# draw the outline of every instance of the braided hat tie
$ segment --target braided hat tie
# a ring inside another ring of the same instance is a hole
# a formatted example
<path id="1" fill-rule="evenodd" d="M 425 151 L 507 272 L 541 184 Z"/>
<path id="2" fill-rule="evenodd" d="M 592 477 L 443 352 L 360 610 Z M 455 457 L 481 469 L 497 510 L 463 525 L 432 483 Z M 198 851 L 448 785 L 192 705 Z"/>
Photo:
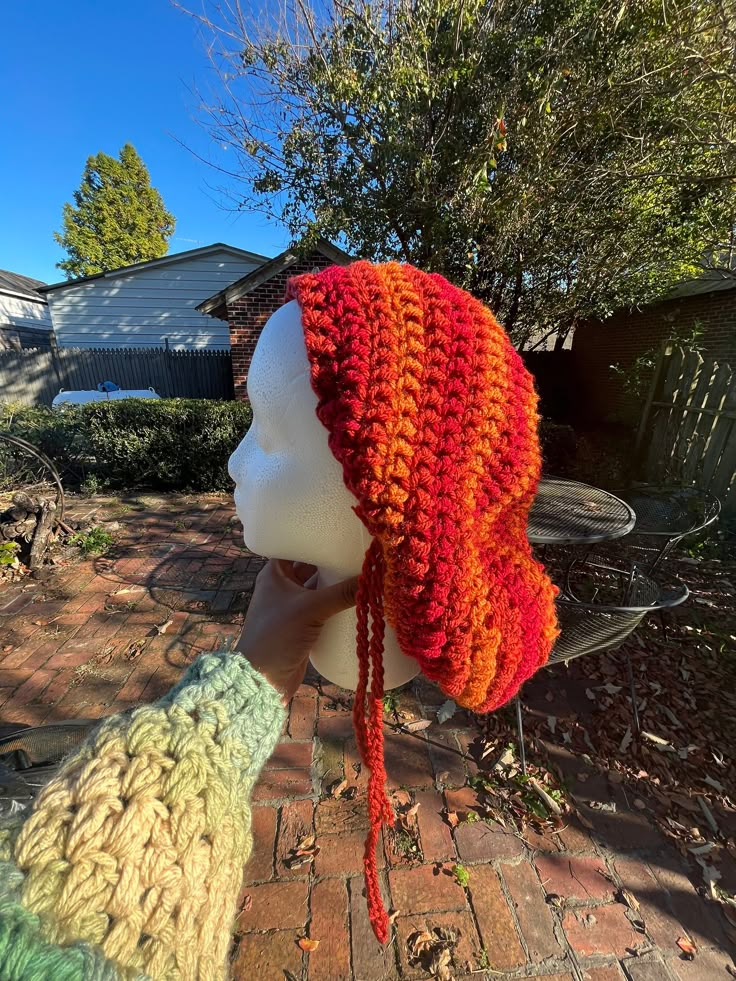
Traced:
<path id="1" fill-rule="evenodd" d="M 488 712 L 508 701 L 547 658 L 555 637 L 554 588 L 533 555 L 525 534 L 528 514 L 540 475 L 537 403 L 532 378 L 491 312 L 476 299 L 441 278 L 406 265 L 357 263 L 291 279 L 286 296 L 300 305 L 318 417 L 328 431 L 330 449 L 343 468 L 345 484 L 356 498 L 355 511 L 374 539 L 365 556 L 357 598 L 357 650 L 359 673 L 353 719 L 361 758 L 370 771 L 368 802 L 370 825 L 365 855 L 368 908 L 374 930 L 381 943 L 388 939 L 388 919 L 380 897 L 375 852 L 381 825 L 394 823 L 386 792 L 383 747 L 383 638 L 385 622 L 394 627 L 402 653 L 417 660 L 423 673 L 459 704 L 477 712 Z"/>

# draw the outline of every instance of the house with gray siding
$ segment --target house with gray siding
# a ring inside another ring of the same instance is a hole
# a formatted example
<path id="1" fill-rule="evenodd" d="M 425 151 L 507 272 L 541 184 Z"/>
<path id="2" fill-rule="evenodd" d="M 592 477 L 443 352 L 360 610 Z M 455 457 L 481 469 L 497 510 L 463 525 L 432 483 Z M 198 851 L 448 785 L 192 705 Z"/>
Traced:
<path id="1" fill-rule="evenodd" d="M 229 326 L 203 314 L 196 309 L 204 300 L 250 273 L 267 260 L 265 256 L 220 243 L 169 255 L 108 272 L 42 287 L 40 292 L 47 300 L 57 342 L 60 348 L 160 348 L 166 345 L 175 350 L 228 350 L 230 346 Z"/>
<path id="2" fill-rule="evenodd" d="M 8 271 L 0 270 L 0 349 L 49 347 L 52 328 L 48 305 L 44 296 L 38 290 L 46 285 L 40 281 Z"/>

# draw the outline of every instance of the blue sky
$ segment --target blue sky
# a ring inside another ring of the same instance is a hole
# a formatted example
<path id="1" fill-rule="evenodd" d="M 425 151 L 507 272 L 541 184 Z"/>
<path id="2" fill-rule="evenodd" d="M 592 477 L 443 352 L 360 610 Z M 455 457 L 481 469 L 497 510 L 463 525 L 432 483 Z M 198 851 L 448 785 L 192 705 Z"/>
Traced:
<path id="1" fill-rule="evenodd" d="M 178 220 L 169 251 L 177 252 L 220 241 L 270 256 L 282 250 L 290 241 L 286 230 L 256 213 L 235 215 L 219 205 L 221 198 L 214 189 L 223 178 L 177 143 L 175 137 L 205 157 L 212 156 L 209 138 L 196 120 L 196 100 L 191 87 L 212 85 L 212 74 L 194 21 L 164 0 L 126 0 L 122 3 L 93 0 L 26 0 L 4 5 L 0 46 L 0 257 L 0 267 L 53 283 L 65 277 L 54 265 L 63 256 L 52 235 L 60 228 L 62 207 L 79 184 L 86 157 L 101 150 L 115 155 L 126 141 L 134 145 L 149 168 L 153 182 Z"/>

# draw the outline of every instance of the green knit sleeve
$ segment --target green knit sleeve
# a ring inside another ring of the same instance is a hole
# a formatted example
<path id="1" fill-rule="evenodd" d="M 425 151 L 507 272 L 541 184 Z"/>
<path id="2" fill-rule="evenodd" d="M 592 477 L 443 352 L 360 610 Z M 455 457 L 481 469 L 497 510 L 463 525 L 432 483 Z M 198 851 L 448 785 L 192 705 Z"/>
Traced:
<path id="1" fill-rule="evenodd" d="M 15 841 L 13 858 L 0 873 L 0 977 L 14 981 L 35 977 L 39 957 L 51 965 L 45 978 L 223 978 L 236 899 L 251 845 L 249 800 L 254 782 L 278 740 L 286 714 L 280 695 L 247 661 L 231 653 L 201 655 L 179 683 L 157 703 L 105 721 L 44 789 Z"/>

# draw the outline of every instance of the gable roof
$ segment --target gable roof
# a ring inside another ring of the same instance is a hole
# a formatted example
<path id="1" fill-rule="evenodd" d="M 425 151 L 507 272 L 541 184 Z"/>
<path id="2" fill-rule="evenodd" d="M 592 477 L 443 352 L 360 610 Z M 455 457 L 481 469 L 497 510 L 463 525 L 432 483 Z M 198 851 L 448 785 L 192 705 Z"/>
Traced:
<path id="1" fill-rule="evenodd" d="M 695 279 L 682 282 L 675 287 L 665 296 L 661 300 L 677 299 L 728 290 L 736 288 L 736 269 L 723 269 L 713 268 L 705 271 L 702 275 Z"/>
<path id="2" fill-rule="evenodd" d="M 41 281 L 5 270 L 0 270 L 0 292 L 7 293 L 40 302 L 45 302 L 45 299 L 39 295 L 39 289 L 47 285 Z"/>
<path id="3" fill-rule="evenodd" d="M 46 293 L 67 288 L 91 281 L 106 278 L 116 278 L 139 270 L 174 264 L 180 261 L 223 251 L 230 253 L 238 257 L 254 261 L 260 264 L 268 260 L 265 256 L 222 243 L 215 243 L 208 246 L 167 255 L 156 259 L 149 260 L 88 276 L 44 286 L 39 292 Z"/>
<path id="4" fill-rule="evenodd" d="M 217 317 L 217 311 L 224 308 L 229 304 L 251 292 L 274 276 L 286 270 L 304 256 L 292 247 L 266 262 L 237 281 L 200 303 L 196 308 L 201 313 Z M 347 265 L 353 261 L 353 257 L 325 239 L 319 238 L 310 251 L 319 252 L 337 265 Z"/>

